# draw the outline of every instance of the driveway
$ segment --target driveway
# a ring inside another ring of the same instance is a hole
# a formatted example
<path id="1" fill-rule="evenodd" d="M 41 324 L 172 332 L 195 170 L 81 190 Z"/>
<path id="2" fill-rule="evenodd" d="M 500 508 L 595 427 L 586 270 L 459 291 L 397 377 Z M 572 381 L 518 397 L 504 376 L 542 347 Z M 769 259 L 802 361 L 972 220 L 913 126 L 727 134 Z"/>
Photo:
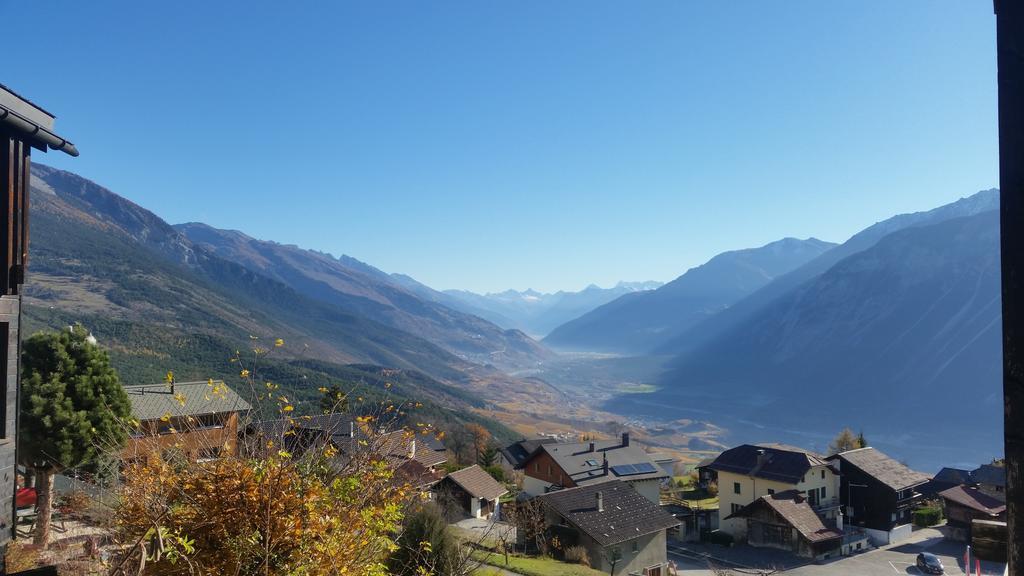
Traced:
<path id="1" fill-rule="evenodd" d="M 479 541 L 488 540 L 500 542 L 515 542 L 515 527 L 510 524 L 483 519 L 473 518 L 466 518 L 452 524 L 458 528 L 470 539 L 474 541 Z"/>

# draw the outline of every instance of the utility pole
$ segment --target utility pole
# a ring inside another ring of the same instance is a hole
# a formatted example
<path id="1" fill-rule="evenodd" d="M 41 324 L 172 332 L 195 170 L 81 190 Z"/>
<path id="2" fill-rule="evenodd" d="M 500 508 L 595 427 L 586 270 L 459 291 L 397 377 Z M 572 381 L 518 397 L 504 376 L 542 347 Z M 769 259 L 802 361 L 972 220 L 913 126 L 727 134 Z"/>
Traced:
<path id="1" fill-rule="evenodd" d="M 1007 573 L 1011 576 L 1024 576 L 1024 4 L 1018 0 L 994 0 L 997 28 L 1000 201 L 1003 352 L 1004 442 L 1007 479 L 1006 487 L 1008 532 Z"/>

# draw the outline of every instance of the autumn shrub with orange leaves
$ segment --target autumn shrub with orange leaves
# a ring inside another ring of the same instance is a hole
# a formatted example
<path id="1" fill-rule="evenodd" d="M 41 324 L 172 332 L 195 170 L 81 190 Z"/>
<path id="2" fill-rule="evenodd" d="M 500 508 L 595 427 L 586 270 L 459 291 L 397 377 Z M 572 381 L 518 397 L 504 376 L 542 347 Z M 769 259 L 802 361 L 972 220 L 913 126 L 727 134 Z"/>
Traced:
<path id="1" fill-rule="evenodd" d="M 291 454 L 288 439 L 300 419 L 288 399 L 277 393 L 275 384 L 260 382 L 254 364 L 240 368 L 241 386 L 248 386 L 254 397 L 276 401 L 274 412 L 268 416 L 283 433 L 277 437 L 257 437 L 258 449 L 225 450 L 220 458 L 208 460 L 167 449 L 123 462 L 121 488 L 115 513 L 117 537 L 123 553 L 112 561 L 110 573 L 118 576 L 198 574 L 215 576 L 264 575 L 326 576 L 331 575 L 380 576 L 387 574 L 385 563 L 401 530 L 403 512 L 416 497 L 406 481 L 400 479 L 393 454 L 373 451 L 385 425 L 372 414 L 359 415 L 360 438 L 349 454 L 340 455 L 337 447 L 329 444 L 305 446 L 302 454 Z M 384 406 L 380 414 L 396 413 L 394 406 Z M 187 430 L 172 430 L 172 434 L 187 434 Z"/>
<path id="2" fill-rule="evenodd" d="M 148 549 L 144 574 L 292 574 L 304 576 L 346 574 L 371 576 L 385 573 L 382 562 L 393 547 L 392 535 L 397 531 L 407 494 L 405 488 L 390 481 L 392 473 L 383 461 L 363 468 L 359 472 L 330 478 L 288 458 L 273 457 L 265 459 L 226 458 L 214 461 L 179 464 L 169 463 L 158 457 L 126 469 L 121 505 L 117 512 L 117 527 L 124 535 L 157 542 Z"/>

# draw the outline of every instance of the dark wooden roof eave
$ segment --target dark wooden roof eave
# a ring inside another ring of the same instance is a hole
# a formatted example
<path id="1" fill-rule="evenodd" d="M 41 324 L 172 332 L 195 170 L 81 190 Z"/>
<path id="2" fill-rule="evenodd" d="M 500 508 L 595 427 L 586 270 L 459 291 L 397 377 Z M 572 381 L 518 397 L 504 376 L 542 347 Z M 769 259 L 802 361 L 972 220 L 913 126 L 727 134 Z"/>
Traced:
<path id="1" fill-rule="evenodd" d="M 0 104 L 0 131 L 8 132 L 25 141 L 34 147 L 44 151 L 48 149 L 60 151 L 75 157 L 80 154 L 74 144 L 19 114 L 5 107 Z"/>

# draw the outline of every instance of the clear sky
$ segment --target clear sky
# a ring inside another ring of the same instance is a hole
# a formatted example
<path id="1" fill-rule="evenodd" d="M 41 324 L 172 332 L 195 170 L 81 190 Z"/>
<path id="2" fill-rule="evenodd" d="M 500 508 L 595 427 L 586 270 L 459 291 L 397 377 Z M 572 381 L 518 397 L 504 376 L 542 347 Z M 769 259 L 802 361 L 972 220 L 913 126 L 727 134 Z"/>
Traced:
<path id="1" fill-rule="evenodd" d="M 407 273 L 436 288 L 558 290 L 626 280 L 668 280 L 721 251 L 760 245 L 788 235 L 841 241 L 865 226 L 900 212 L 928 209 L 998 184 L 994 20 L 990 0 L 732 1 L 335 1 L 284 2 L 171 0 L 5 2 L 5 44 L 17 57 L 5 58 L 0 81 L 58 114 L 57 131 L 79 145 L 81 158 L 38 154 L 35 160 L 75 171 L 146 207 L 172 223 L 199 221 L 269 239 L 359 258 L 387 271 Z"/>

